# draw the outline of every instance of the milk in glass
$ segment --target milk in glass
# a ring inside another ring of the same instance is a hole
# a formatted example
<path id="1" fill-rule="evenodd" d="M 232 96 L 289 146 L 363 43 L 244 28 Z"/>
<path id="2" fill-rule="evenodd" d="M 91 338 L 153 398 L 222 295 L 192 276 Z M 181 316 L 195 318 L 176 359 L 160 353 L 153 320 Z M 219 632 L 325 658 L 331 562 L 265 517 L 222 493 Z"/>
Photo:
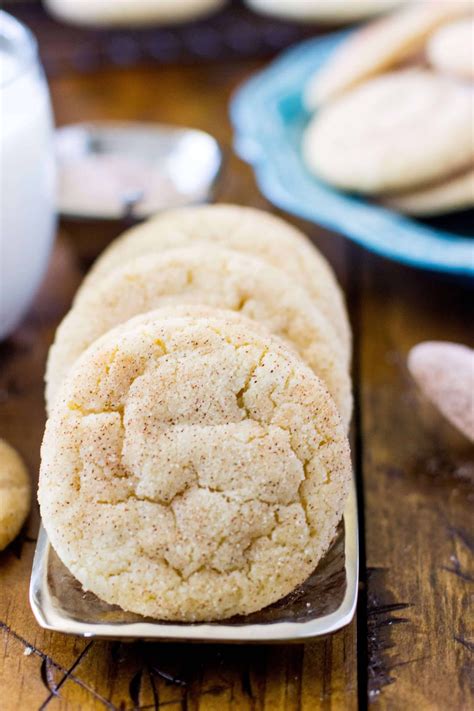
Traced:
<path id="1" fill-rule="evenodd" d="M 47 86 L 38 60 L 35 42 L 29 31 L 5 12 L 0 12 L 0 339 L 9 334 L 18 323 L 26 311 L 38 288 L 49 258 L 55 228 L 55 174 L 52 118 Z"/>

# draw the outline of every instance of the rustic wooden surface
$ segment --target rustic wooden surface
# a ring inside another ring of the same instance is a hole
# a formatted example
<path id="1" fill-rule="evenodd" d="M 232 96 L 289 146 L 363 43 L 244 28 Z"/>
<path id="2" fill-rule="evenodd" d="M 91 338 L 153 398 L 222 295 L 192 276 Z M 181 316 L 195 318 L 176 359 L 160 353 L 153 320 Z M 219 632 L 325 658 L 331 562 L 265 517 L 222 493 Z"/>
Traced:
<path id="1" fill-rule="evenodd" d="M 353 447 L 361 502 L 362 561 L 360 602 L 356 621 L 333 637 L 306 645 L 255 647 L 198 646 L 90 641 L 44 632 L 37 626 L 29 609 L 27 592 L 38 521 L 36 505 L 23 534 L 0 557 L 0 625 L 3 641 L 0 658 L 1 708 L 5 711 L 100 709 L 190 709 L 204 711 L 231 709 L 305 710 L 354 709 L 370 704 L 386 709 L 469 709 L 474 685 L 472 670 L 473 634 L 468 605 L 473 579 L 472 553 L 474 544 L 469 515 L 473 502 L 474 466 L 470 447 L 418 394 L 406 371 L 406 353 L 413 344 L 428 337 L 468 342 L 472 293 L 465 284 L 386 262 L 319 228 L 298 222 L 333 263 L 345 289 L 354 330 L 354 384 L 356 395 Z M 216 199 L 272 209 L 257 190 L 251 170 L 232 155 L 227 105 L 232 89 L 258 66 L 256 62 L 226 62 L 207 67 L 106 69 L 79 76 L 65 73 L 50 80 L 57 124 L 96 118 L 155 120 L 193 126 L 213 132 L 226 150 L 226 165 Z M 59 319 L 66 310 L 88 261 L 118 228 L 67 224 L 61 226 L 49 273 L 27 319 L 9 341 L 0 345 L 0 434 L 19 449 L 36 478 L 44 419 L 42 378 L 47 349 Z"/>

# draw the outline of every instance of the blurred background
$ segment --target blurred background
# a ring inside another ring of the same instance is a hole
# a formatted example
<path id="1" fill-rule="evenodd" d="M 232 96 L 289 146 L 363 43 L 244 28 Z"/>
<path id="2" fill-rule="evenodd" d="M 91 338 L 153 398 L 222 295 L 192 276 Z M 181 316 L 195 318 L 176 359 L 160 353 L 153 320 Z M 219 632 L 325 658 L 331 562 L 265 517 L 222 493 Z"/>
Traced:
<path id="1" fill-rule="evenodd" d="M 2 7 L 13 14 L 33 30 L 39 42 L 42 61 L 48 74 L 55 75 L 67 71 L 90 72 L 102 65 L 131 66 L 140 62 L 154 64 L 210 62 L 223 59 L 256 58 L 270 57 L 282 49 L 299 40 L 329 30 L 332 26 L 287 20 L 254 11 L 241 0 L 218 3 L 200 18 L 184 20 L 179 23 L 173 20 L 173 11 L 163 25 L 152 19 L 148 27 L 133 27 L 133 18 L 126 27 L 94 27 L 94 19 L 90 27 L 83 27 L 54 19 L 40 0 L 7 0 Z"/>
<path id="2" fill-rule="evenodd" d="M 332 693 L 345 708 L 356 708 L 358 692 L 366 707 L 365 689 L 375 701 L 382 688 L 393 708 L 404 708 L 415 699 L 428 708 L 464 708 L 469 646 L 465 624 L 468 601 L 463 569 L 469 552 L 463 531 L 472 529 L 472 449 L 417 395 L 405 364 L 408 351 L 421 340 L 472 342 L 472 282 L 465 275 L 474 271 L 472 210 L 429 218 L 407 218 L 362 198 L 336 191 L 307 175 L 313 189 L 323 190 L 336 216 L 346 215 L 347 235 L 357 227 L 366 230 L 368 251 L 344 237 L 344 231 L 307 214 L 324 203 L 299 192 L 303 209 L 290 209 L 262 194 L 262 175 L 238 157 L 228 107 L 238 88 L 269 68 L 270 61 L 285 49 L 307 39 L 326 36 L 370 15 L 376 5 L 388 10 L 401 3 L 391 0 L 338 0 L 316 3 L 326 11 L 317 18 L 276 16 L 276 5 L 292 14 L 310 0 L 169 0 L 165 19 L 150 13 L 151 0 L 129 0 L 130 16 L 121 0 L 6 0 L 1 7 L 24 23 L 37 38 L 57 127 L 100 121 L 143 122 L 196 129 L 213 137 L 222 152 L 222 164 L 210 182 L 207 199 L 273 210 L 301 228 L 333 265 L 345 294 L 354 334 L 354 460 L 366 493 L 360 538 L 365 539 L 359 619 L 334 639 L 300 648 L 191 651 L 188 659 L 179 647 L 174 656 L 188 665 L 189 683 L 169 688 L 166 676 L 160 683 L 160 703 L 206 693 L 213 709 L 235 694 L 246 696 L 252 678 L 256 681 L 246 700 L 251 708 L 260 694 L 268 707 L 298 708 L 286 700 L 307 698 L 307 708 L 328 707 Z M 40 193 L 41 175 L 30 193 L 41 203 L 35 211 L 24 178 L 36 163 L 27 139 L 33 142 L 34 130 L 11 141 L 14 151 L 5 157 L 3 206 L 13 215 L 0 246 L 0 286 L 13 302 L 22 291 L 13 320 L 8 307 L 0 354 L 0 434 L 20 450 L 31 473 L 37 473 L 44 426 L 44 372 L 48 349 L 87 269 L 104 247 L 137 219 L 128 211 L 119 219 L 75 218 L 62 212 L 59 227 L 44 225 L 44 249 L 40 258 L 38 215 L 54 218 L 53 199 L 49 208 Z M 29 575 L 39 517 L 35 508 L 27 532 L 4 567 L 4 589 L 20 591 L 0 609 L 0 619 L 25 640 L 32 641 L 74 672 L 83 686 L 65 683 L 60 695 L 67 700 L 92 689 L 121 708 L 129 685 L 133 693 L 139 663 L 148 664 L 136 647 L 119 659 L 113 648 L 97 642 L 84 665 L 77 640 L 42 634 L 25 613 Z M 262 139 L 271 138 L 281 176 L 296 190 L 299 186 L 285 166 L 295 171 L 301 132 L 309 117 L 292 94 L 292 74 L 288 64 L 277 80 L 286 82 L 284 102 L 274 101 L 291 144 L 283 145 L 271 122 L 248 102 L 249 113 L 262 122 Z M 19 645 L 14 660 L 5 666 L 12 699 L 20 687 L 25 695 L 23 708 L 33 708 L 48 672 L 45 655 L 39 658 Z M 408 608 L 414 624 L 395 625 L 391 615 L 384 620 L 385 630 L 395 629 L 398 659 L 384 659 L 394 655 L 392 640 L 380 637 L 380 611 Z M 55 136 L 51 124 L 41 148 L 52 157 Z M 35 99 L 23 92 L 21 101 L 37 109 Z M 155 688 L 149 691 L 147 708 L 153 708 Z M 88 708 L 87 702 L 72 702 L 71 708 Z M 7 190 L 19 200 L 6 204 Z M 389 675 L 397 665 L 397 685 Z M 260 85 L 253 84 L 253 98 L 257 98 Z M 338 7 L 338 20 L 327 10 Z M 373 240 L 386 240 L 376 251 Z M 0 108 L 3 125 L 7 101 Z M 429 243 L 421 230 L 431 229 Z M 137 7 L 146 8 L 137 21 Z M 222 685 L 223 668 L 229 681 Z M 106 184 L 100 177 L 92 186 Z"/>

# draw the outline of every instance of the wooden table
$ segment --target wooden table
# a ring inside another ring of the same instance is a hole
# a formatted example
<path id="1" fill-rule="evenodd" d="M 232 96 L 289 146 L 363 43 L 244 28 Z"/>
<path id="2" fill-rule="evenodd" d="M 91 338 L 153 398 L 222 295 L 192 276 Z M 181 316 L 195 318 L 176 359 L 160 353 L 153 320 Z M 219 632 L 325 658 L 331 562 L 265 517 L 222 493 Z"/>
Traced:
<path id="1" fill-rule="evenodd" d="M 354 333 L 354 384 L 356 404 L 353 428 L 353 454 L 361 505 L 362 561 L 358 614 L 350 626 L 332 637 L 300 646 L 198 646 L 90 641 L 45 632 L 38 627 L 28 606 L 28 584 L 38 522 L 36 505 L 24 534 L 0 556 L 0 623 L 3 640 L 0 677 L 3 690 L 0 706 L 4 711 L 99 709 L 267 709 L 271 711 L 364 708 L 367 702 L 382 709 L 468 709 L 472 687 L 473 632 L 467 607 L 473 580 L 472 556 L 474 541 L 469 516 L 473 501 L 474 466 L 470 447 L 417 392 L 406 370 L 406 354 L 412 345 L 427 338 L 468 342 L 471 293 L 465 283 L 410 269 L 372 256 L 339 236 L 289 218 L 306 231 L 334 265 L 345 290 Z M 50 79 L 57 124 L 99 118 L 160 121 L 193 126 L 212 132 L 225 148 L 227 161 L 216 200 L 273 209 L 258 192 L 252 171 L 232 154 L 227 107 L 232 90 L 260 65 L 247 59 L 203 66 L 106 68 L 80 75 L 66 72 Z M 0 434 L 18 448 L 36 478 L 44 420 L 43 375 L 46 354 L 57 323 L 66 310 L 88 260 L 84 256 L 96 253 L 116 228 L 62 224 L 48 276 L 25 322 L 0 349 Z"/>

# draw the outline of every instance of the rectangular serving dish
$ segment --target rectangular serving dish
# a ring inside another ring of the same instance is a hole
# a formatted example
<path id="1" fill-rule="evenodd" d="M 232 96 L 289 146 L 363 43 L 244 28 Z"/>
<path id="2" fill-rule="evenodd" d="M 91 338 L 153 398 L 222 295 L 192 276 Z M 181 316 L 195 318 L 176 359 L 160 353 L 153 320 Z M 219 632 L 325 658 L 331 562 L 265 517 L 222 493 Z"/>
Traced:
<path id="1" fill-rule="evenodd" d="M 80 584 L 60 561 L 50 544 L 45 530 L 41 527 L 34 558 L 30 586 L 30 603 L 36 620 L 45 629 L 92 638 L 135 639 L 229 643 L 299 642 L 332 633 L 346 625 L 352 620 L 356 608 L 358 585 L 358 528 L 355 490 L 352 486 L 343 519 L 334 542 L 326 555 L 305 583 L 284 599 L 256 613 L 215 623 L 177 623 L 163 622 L 139 616 L 103 602 L 90 592 L 84 592 Z"/>

